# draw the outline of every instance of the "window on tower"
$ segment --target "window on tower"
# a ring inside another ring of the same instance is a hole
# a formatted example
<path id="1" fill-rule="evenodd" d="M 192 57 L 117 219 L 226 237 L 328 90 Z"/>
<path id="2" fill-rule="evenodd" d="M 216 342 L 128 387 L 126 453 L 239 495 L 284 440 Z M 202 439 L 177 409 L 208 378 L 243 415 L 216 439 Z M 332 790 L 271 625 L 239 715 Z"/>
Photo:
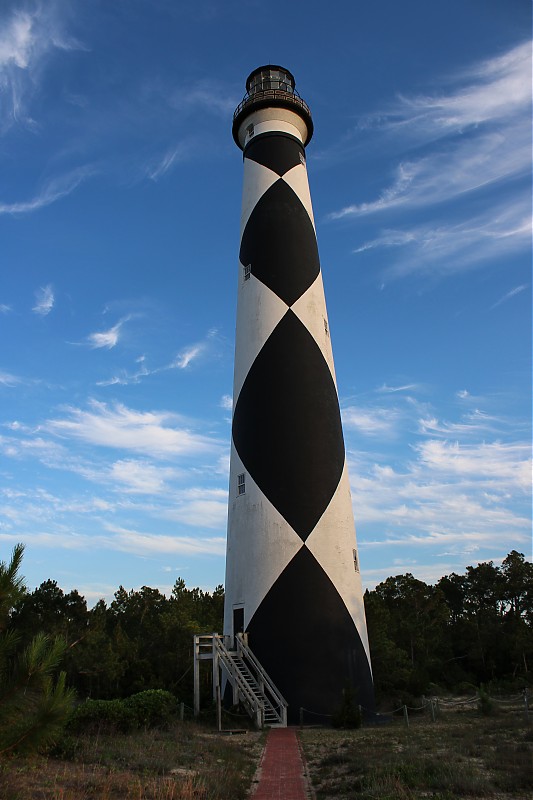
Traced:
<path id="1" fill-rule="evenodd" d="M 243 473 L 244 474 L 239 474 L 237 477 L 237 483 L 238 495 L 241 495 L 245 493 L 245 474 Z"/>
<path id="2" fill-rule="evenodd" d="M 353 549 L 354 568 L 356 572 L 360 572 L 359 571 L 358 557 L 356 549 Z"/>
<path id="3" fill-rule="evenodd" d="M 249 264 L 243 267 L 243 279 L 246 280 L 250 279 L 251 273 L 251 264 Z"/>

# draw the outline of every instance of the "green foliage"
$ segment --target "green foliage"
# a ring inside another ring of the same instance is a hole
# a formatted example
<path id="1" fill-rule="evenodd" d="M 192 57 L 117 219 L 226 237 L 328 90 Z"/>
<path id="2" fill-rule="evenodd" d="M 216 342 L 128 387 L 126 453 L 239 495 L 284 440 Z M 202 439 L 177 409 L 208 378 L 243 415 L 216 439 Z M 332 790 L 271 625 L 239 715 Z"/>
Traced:
<path id="1" fill-rule="evenodd" d="M 124 701 L 119 699 L 111 700 L 97 700 L 87 699 L 85 702 L 76 707 L 69 720 L 67 730 L 72 733 L 95 733 L 99 732 L 110 733 L 118 732 L 127 733 L 137 728 L 137 720 L 133 708 L 128 707 Z"/>
<path id="2" fill-rule="evenodd" d="M 332 716 L 332 725 L 336 728 L 358 728 L 362 725 L 361 713 L 356 700 L 356 696 L 353 688 L 346 686 L 343 691 L 343 698 L 340 706 Z"/>
<path id="3" fill-rule="evenodd" d="M 124 705 L 134 713 L 138 727 L 165 727 L 169 725 L 178 712 L 178 701 L 176 697 L 168 691 L 162 690 L 147 690 L 132 696 L 124 701 Z"/>
<path id="4" fill-rule="evenodd" d="M 376 695 L 386 708 L 398 706 L 402 698 L 426 695 L 431 685 L 453 690 L 462 685 L 509 686 L 514 692 L 533 685 L 533 567 L 522 554 L 512 550 L 499 567 L 490 562 L 468 567 L 463 575 L 449 574 L 432 586 L 408 574 L 390 577 L 364 596 Z M 59 639 L 64 643 L 61 666 L 67 674 L 67 681 L 80 696 L 100 700 L 124 699 L 146 692 L 164 690 L 193 706 L 192 658 L 192 638 L 195 633 L 222 631 L 224 592 L 220 585 L 211 593 L 197 588 L 187 589 L 184 579 L 178 578 L 169 597 L 147 586 L 135 591 L 119 587 L 110 605 L 101 600 L 91 610 L 76 590 L 65 594 L 53 579 L 45 581 L 31 593 L 25 592 L 18 574 L 23 548 L 17 547 L 10 565 L 0 565 L 0 678 L 39 633 L 45 631 L 50 641 Z M 202 665 L 200 680 L 208 697 L 211 680 L 209 670 Z"/>
<path id="5" fill-rule="evenodd" d="M 55 676 L 66 651 L 66 644 L 64 640 L 52 637 L 41 631 L 36 634 L 24 644 L 23 632 L 15 628 L 12 616 L 13 605 L 24 596 L 24 584 L 19 572 L 24 549 L 22 545 L 16 545 L 9 565 L 0 562 L 0 754 L 14 750 L 23 751 L 34 751 L 55 741 L 59 737 L 72 705 L 74 692 L 66 687 L 66 673 L 62 672 Z"/>
<path id="6" fill-rule="evenodd" d="M 480 685 L 478 692 L 478 709 L 484 716 L 489 716 L 495 713 L 494 704 L 491 699 L 488 693 L 483 685 Z"/>
<path id="7" fill-rule="evenodd" d="M 141 728 L 164 728 L 169 726 L 171 722 L 175 720 L 178 712 L 178 702 L 175 696 L 165 690 L 147 690 L 125 699 L 101 700 L 93 700 L 89 699 L 77 706 L 70 718 L 68 725 L 68 733 L 113 733 L 118 732 L 125 733 Z"/>

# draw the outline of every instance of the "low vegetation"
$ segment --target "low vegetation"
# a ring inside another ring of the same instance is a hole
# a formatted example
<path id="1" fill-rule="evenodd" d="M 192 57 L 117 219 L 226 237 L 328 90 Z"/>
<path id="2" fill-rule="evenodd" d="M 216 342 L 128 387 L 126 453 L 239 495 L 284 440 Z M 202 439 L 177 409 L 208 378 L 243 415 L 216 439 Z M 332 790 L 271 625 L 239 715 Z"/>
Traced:
<path id="1" fill-rule="evenodd" d="M 16 755 L 0 762 L 0 796 L 5 800 L 123 800 L 235 800 L 245 799 L 262 750 L 261 735 L 253 732 L 232 736 L 224 736 L 214 732 L 213 728 L 185 721 L 176 723 L 165 729 L 144 729 L 128 733 L 112 732 L 108 725 L 89 734 L 66 734 L 49 754 L 31 757 Z"/>
<path id="2" fill-rule="evenodd" d="M 317 800 L 468 800 L 475 798 L 505 800 L 530 800 L 533 783 L 533 726 L 526 721 L 524 714 L 503 713 L 492 716 L 484 715 L 477 711 L 449 712 L 436 722 L 416 717 L 407 728 L 401 719 L 396 718 L 386 724 L 352 730 L 303 729 L 301 739 Z"/>

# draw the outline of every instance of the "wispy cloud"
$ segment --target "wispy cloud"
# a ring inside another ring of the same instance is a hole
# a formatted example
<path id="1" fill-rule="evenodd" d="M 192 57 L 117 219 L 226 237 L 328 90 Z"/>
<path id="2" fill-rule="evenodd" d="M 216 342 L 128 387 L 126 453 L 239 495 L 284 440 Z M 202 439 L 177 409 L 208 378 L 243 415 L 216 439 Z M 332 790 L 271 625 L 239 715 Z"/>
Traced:
<path id="1" fill-rule="evenodd" d="M 224 530 L 227 518 L 227 490 L 219 489 L 192 488 L 178 493 L 174 507 L 168 509 L 164 516 L 169 519 L 194 527 Z"/>
<path id="2" fill-rule="evenodd" d="M 84 49 L 83 45 L 67 33 L 62 17 L 57 11 L 57 3 L 36 3 L 22 8 L 10 9 L 0 13 L 0 95 L 3 99 L 0 115 L 0 130 L 5 130 L 15 123 L 34 124 L 28 112 L 28 104 L 38 84 L 38 77 L 50 53 L 54 51 L 66 51 Z"/>
<path id="3" fill-rule="evenodd" d="M 168 100 L 169 104 L 175 109 L 180 111 L 201 109 L 213 114 L 227 116 L 232 114 L 238 102 L 237 98 L 233 96 L 228 96 L 224 91 L 222 85 L 218 86 L 214 85 L 212 80 L 199 81 L 192 85 L 186 88 L 180 86 L 179 89 L 171 93 Z"/>
<path id="4" fill-rule="evenodd" d="M 193 555 L 214 555 L 223 556 L 225 552 L 226 538 L 221 536 L 215 537 L 190 537 L 179 535 L 157 535 L 109 525 L 108 529 L 115 535 L 105 541 L 108 548 L 140 555 L 149 555 L 167 553 Z"/>
<path id="5" fill-rule="evenodd" d="M 413 432 L 401 448 L 409 447 L 410 455 L 402 453 L 398 461 L 398 447 L 391 448 L 389 432 L 385 429 L 376 431 L 374 450 L 367 448 L 374 440 L 369 438 L 366 452 L 362 450 L 360 439 L 355 450 L 350 449 L 350 428 L 346 431 L 355 518 L 364 544 L 388 545 L 392 554 L 396 545 L 406 548 L 422 545 L 436 549 L 437 553 L 464 552 L 467 544 L 474 550 L 501 545 L 505 532 L 512 531 L 514 541 L 525 541 L 530 537 L 531 449 L 526 420 L 523 425 L 524 441 L 516 438 L 522 432 L 515 420 L 479 409 L 460 414 L 460 418 L 442 422 L 435 416 L 418 416 L 420 406 L 406 403 L 402 411 L 402 429 Z M 458 403 L 473 399 L 463 390 L 457 397 Z"/>
<path id="6" fill-rule="evenodd" d="M 117 483 L 123 492 L 137 494 L 158 494 L 168 491 L 168 481 L 174 481 L 183 474 L 179 470 L 154 464 L 146 460 L 121 459 L 113 463 L 104 479 Z"/>
<path id="7" fill-rule="evenodd" d="M 385 394 L 402 392 L 411 391 L 411 392 L 416 390 L 419 388 L 417 384 L 410 383 L 410 384 L 401 385 L 397 386 L 388 386 L 387 384 L 383 384 L 378 391 Z"/>
<path id="8" fill-rule="evenodd" d="M 118 344 L 120 337 L 121 330 L 125 323 L 129 321 L 132 317 L 132 315 L 127 315 L 119 320 L 114 326 L 105 331 L 95 332 L 88 335 L 87 340 L 90 346 L 94 349 L 104 348 L 111 349 Z"/>
<path id="9" fill-rule="evenodd" d="M 527 289 L 529 287 L 525 284 L 513 288 L 505 294 L 496 302 L 491 306 L 489 310 L 492 310 L 496 308 L 519 294 Z"/>
<path id="10" fill-rule="evenodd" d="M 211 342 L 217 337 L 218 333 L 217 329 L 210 329 L 207 334 L 206 338 L 202 341 L 188 346 L 178 353 L 175 360 L 170 366 L 173 368 L 186 369 L 190 364 L 208 351 Z"/>
<path id="11" fill-rule="evenodd" d="M 331 219 L 360 216 L 387 211 L 401 207 L 416 207 L 439 204 L 514 177 L 526 175 L 531 164 L 530 133 L 525 123 L 508 136 L 502 133 L 471 134 L 451 147 L 424 157 L 417 161 L 404 162 L 397 166 L 392 184 L 384 190 L 376 200 L 350 205 L 329 215 Z"/>
<path id="12" fill-rule="evenodd" d="M 20 377 L 4 371 L 0 370 L 0 385 L 8 387 L 13 387 L 21 383 L 23 381 Z"/>
<path id="13" fill-rule="evenodd" d="M 68 173 L 50 179 L 34 197 L 26 201 L 19 201 L 8 203 L 4 202 L 0 202 L 0 214 L 9 214 L 13 215 L 31 213 L 49 205 L 66 196 L 72 192 L 86 179 L 95 173 L 95 169 L 88 165 L 75 169 Z"/>
<path id="14" fill-rule="evenodd" d="M 24 537 L 27 544 L 33 546 L 57 549 L 84 550 L 116 551 L 143 556 L 152 556 L 156 554 L 207 555 L 224 556 L 226 542 L 225 537 L 188 537 L 172 533 L 167 535 L 148 533 L 107 523 L 108 534 L 95 535 L 81 534 L 73 535 L 66 532 L 30 532 Z M 17 533 L 0 533 L 0 542 L 10 542 L 17 541 Z"/>
<path id="15" fill-rule="evenodd" d="M 35 313 L 41 316 L 47 316 L 51 311 L 54 305 L 55 299 L 53 289 L 51 285 L 49 285 L 40 288 L 35 294 L 36 298 L 36 302 L 32 310 Z"/>
<path id="16" fill-rule="evenodd" d="M 442 275 L 488 259 L 501 258 L 512 253 L 529 249 L 531 244 L 531 195 L 528 177 L 531 169 L 531 98 L 530 93 L 531 45 L 528 41 L 505 53 L 477 64 L 450 79 L 448 92 L 420 96 L 400 96 L 392 107 L 361 123 L 361 128 L 371 128 L 374 142 L 377 130 L 383 138 L 381 146 L 390 149 L 403 147 L 409 150 L 409 156 L 396 163 L 390 183 L 372 200 L 361 199 L 329 214 L 331 220 L 368 218 L 371 214 L 377 219 L 394 219 L 394 223 L 354 249 L 358 255 L 379 248 L 394 249 L 395 260 L 385 268 L 391 277 L 438 268 Z M 424 221 L 413 224 L 414 209 L 424 209 Z M 475 198 L 477 214 L 473 215 L 466 201 Z M 406 225 L 401 215 L 410 210 L 410 224 Z"/>
<path id="17" fill-rule="evenodd" d="M 360 433 L 370 436 L 393 435 L 395 432 L 397 423 L 400 416 L 400 411 L 395 408 L 363 407 L 357 407 L 352 405 L 342 408 L 342 418 L 344 427 L 348 429 L 355 429 Z"/>
<path id="18" fill-rule="evenodd" d="M 377 238 L 365 243 L 353 252 L 358 253 L 377 248 L 393 249 L 403 251 L 384 271 L 385 276 L 400 277 L 411 273 L 431 270 L 434 275 L 437 267 L 440 274 L 451 274 L 468 266 L 500 258 L 526 249 L 530 246 L 532 225 L 529 193 L 524 193 L 514 200 L 491 206 L 482 215 L 455 223 L 436 220 L 432 222 L 405 229 L 384 230 Z"/>
<path id="19" fill-rule="evenodd" d="M 68 408 L 66 417 L 49 420 L 44 427 L 58 436 L 77 439 L 100 447 L 116 448 L 161 458 L 184 457 L 215 451 L 220 447 L 220 441 L 194 431 L 192 422 L 186 426 L 183 419 L 174 414 L 164 411 L 139 412 L 120 404 L 112 406 L 93 400 L 88 410 L 72 407 Z"/>
<path id="20" fill-rule="evenodd" d="M 191 152 L 191 142 L 182 142 L 167 149 L 163 155 L 154 159 L 147 165 L 145 169 L 147 177 L 154 181 L 158 180 L 180 163 L 187 160 L 190 156 Z"/>
<path id="21" fill-rule="evenodd" d="M 0 304 L 0 313 L 2 314 L 6 314 L 11 312 L 12 311 L 12 307 L 6 304 Z"/>

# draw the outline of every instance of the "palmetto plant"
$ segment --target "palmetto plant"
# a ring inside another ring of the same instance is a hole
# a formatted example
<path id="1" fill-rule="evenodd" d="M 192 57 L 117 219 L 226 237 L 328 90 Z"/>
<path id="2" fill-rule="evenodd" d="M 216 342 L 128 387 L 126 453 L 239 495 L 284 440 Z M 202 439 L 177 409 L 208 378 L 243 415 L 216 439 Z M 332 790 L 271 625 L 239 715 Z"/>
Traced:
<path id="1" fill-rule="evenodd" d="M 24 582 L 19 573 L 24 549 L 23 545 L 17 544 L 8 563 L 0 562 L 0 755 L 13 750 L 35 750 L 54 741 L 60 733 L 72 706 L 74 692 L 65 686 L 65 672 L 56 673 L 67 646 L 62 639 L 49 637 L 45 632 L 38 633 L 26 646 L 21 646 L 21 638 L 16 629 L 11 626 L 11 613 L 14 606 L 25 592 Z"/>

